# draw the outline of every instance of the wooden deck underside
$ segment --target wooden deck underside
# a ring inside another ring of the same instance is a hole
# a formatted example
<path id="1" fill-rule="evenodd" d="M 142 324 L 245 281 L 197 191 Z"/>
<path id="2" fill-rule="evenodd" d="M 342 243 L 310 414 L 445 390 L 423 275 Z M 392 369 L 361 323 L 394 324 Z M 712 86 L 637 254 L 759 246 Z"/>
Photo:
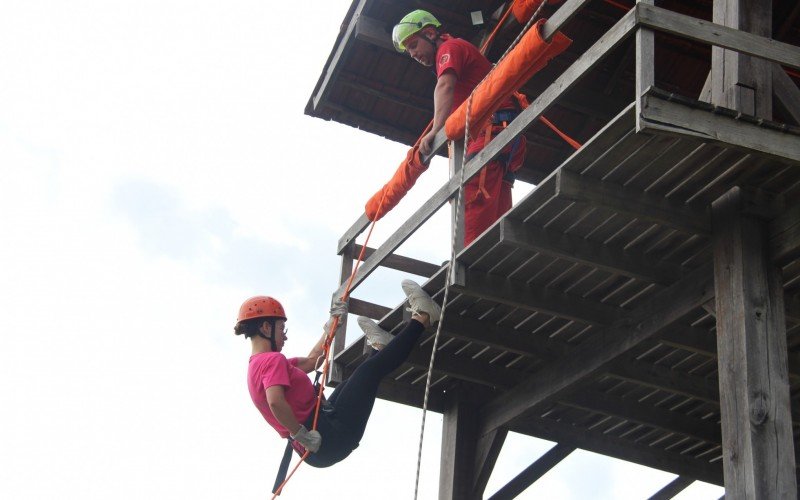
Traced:
<path id="1" fill-rule="evenodd" d="M 797 248 L 800 231 L 800 136 L 763 124 L 746 122 L 702 106 L 686 107 L 679 116 L 691 116 L 697 127 L 669 122 L 665 106 L 685 106 L 652 92 L 649 101 L 657 116 L 644 109 L 638 133 L 634 105 L 629 107 L 457 257 L 466 268 L 465 286 L 451 288 L 434 370 L 429 408 L 440 412 L 448 390 L 472 393 L 480 402 L 484 433 L 500 426 L 519 432 L 722 485 L 721 442 L 712 267 L 710 203 L 734 186 L 747 188 L 752 210 L 768 220 L 772 255 L 783 271 L 795 442 L 800 434 L 800 264 Z M 383 382 L 380 398 L 421 407 L 433 335 L 417 348 L 407 363 Z M 335 358 L 347 376 L 364 360 L 362 337 Z M 402 306 L 390 310 L 372 306 L 385 329 L 396 332 L 403 326 Z M 423 287 L 441 303 L 446 269 L 439 269 Z M 756 151 L 762 134 L 786 146 L 778 155 Z"/>

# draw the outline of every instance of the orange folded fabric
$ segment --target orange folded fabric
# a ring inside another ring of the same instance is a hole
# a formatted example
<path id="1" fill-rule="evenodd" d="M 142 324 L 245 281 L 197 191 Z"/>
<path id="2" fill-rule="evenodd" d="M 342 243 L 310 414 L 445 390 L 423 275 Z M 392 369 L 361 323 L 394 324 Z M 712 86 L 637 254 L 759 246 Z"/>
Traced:
<path id="1" fill-rule="evenodd" d="M 471 138 L 477 137 L 489 122 L 492 115 L 505 100 L 520 88 L 537 72 L 546 66 L 550 60 L 562 52 L 571 44 L 572 40 L 559 32 L 554 35 L 549 43 L 544 41 L 541 35 L 541 27 L 547 19 L 541 19 L 525 34 L 518 44 L 489 74 L 474 90 L 472 99 L 470 121 Z M 449 140 L 463 139 L 465 126 L 466 111 L 469 100 L 466 100 L 450 115 L 445 124 L 445 131 Z"/>
<path id="2" fill-rule="evenodd" d="M 378 220 L 395 207 L 412 187 L 423 172 L 429 167 L 423 164 L 417 144 L 408 151 L 405 159 L 401 162 L 392 178 L 367 201 L 365 208 L 365 212 L 370 221 Z"/>
<path id="3" fill-rule="evenodd" d="M 523 25 L 526 24 L 531 17 L 539 7 L 543 0 L 516 0 L 512 6 L 512 12 L 518 23 Z M 563 0 L 547 0 L 547 4 L 554 5 L 559 3 Z"/>

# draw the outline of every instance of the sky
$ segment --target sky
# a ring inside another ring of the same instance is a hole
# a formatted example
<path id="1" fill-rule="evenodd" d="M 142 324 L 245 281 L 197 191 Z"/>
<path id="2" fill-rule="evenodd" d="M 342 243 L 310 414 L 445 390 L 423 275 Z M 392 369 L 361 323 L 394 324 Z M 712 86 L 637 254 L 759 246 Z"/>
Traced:
<path id="1" fill-rule="evenodd" d="M 240 303 L 250 295 L 267 294 L 279 298 L 289 314 L 286 354 L 305 355 L 319 336 L 339 274 L 338 238 L 362 214 L 365 201 L 387 180 L 404 155 L 404 147 L 350 127 L 305 116 L 303 110 L 332 47 L 350 2 L 346 0 L 296 2 L 177 0 L 44 1 L 0 2 L 0 299 L 0 499 L 268 498 L 284 445 L 251 404 L 245 381 L 250 345 L 231 332 Z M 421 410 L 379 401 L 360 447 L 344 462 L 326 470 L 302 466 L 281 498 L 413 498 Z M 575 452 L 519 498 L 647 498 L 675 476 L 585 452 Z M 446 163 L 437 159 L 400 206 L 377 224 L 371 247 L 385 239 L 447 179 Z M 486 493 L 493 493 L 554 444 L 512 434 L 502 452 Z M 400 253 L 435 263 L 449 258 L 449 216 L 444 209 L 400 249 Z M 437 498 L 441 415 L 429 414 L 423 452 L 420 498 Z M 401 303 L 400 272 L 378 271 L 353 295 L 391 307 Z M 719 498 L 723 489 L 696 483 L 677 498 Z M 348 344 L 361 334 L 350 328 Z M 531 188 L 517 187 L 516 199 Z"/>

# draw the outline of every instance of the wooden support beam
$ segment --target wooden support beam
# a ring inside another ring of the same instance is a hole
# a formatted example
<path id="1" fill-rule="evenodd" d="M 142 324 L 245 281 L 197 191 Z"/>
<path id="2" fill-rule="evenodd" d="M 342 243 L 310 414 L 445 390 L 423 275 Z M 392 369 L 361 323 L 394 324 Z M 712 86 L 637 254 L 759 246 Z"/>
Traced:
<path id="1" fill-rule="evenodd" d="M 349 313 L 360 316 L 364 316 L 377 321 L 381 319 L 393 310 L 391 308 L 361 300 L 354 297 L 350 297 L 349 302 Z"/>
<path id="2" fill-rule="evenodd" d="M 694 209 L 684 204 L 674 202 L 664 198 L 610 183 L 588 178 L 560 168 L 557 174 L 557 196 L 563 199 L 587 204 L 594 207 L 598 207 L 624 214 L 638 219 L 650 221 L 689 234 L 707 235 L 710 231 L 710 217 L 705 211 Z"/>
<path id="3" fill-rule="evenodd" d="M 340 283 L 345 283 L 351 274 L 354 266 L 354 254 L 353 245 L 349 245 L 341 252 Z M 344 350 L 346 345 L 347 315 L 343 315 L 340 319 L 334 339 L 333 345 L 332 358 L 334 358 Z M 344 380 L 343 367 L 334 361 L 331 367 L 329 380 L 325 382 L 338 383 Z M 341 295 L 334 294 L 331 299 L 332 303 L 340 298 Z"/>
<path id="4" fill-rule="evenodd" d="M 528 417 L 512 426 L 511 430 L 543 439 L 605 455 L 680 475 L 719 485 L 723 483 L 722 470 L 719 464 L 673 452 L 661 450 L 657 448 L 608 435 L 598 430 L 591 430 L 544 418 Z"/>
<path id="5" fill-rule="evenodd" d="M 633 11 L 639 24 L 660 31 L 691 40 L 728 49 L 772 61 L 796 69 L 800 69 L 800 54 L 797 47 L 790 44 L 779 42 L 768 37 L 761 36 L 718 24 L 705 21 L 658 7 L 638 4 Z"/>
<path id="6" fill-rule="evenodd" d="M 772 70 L 772 85 L 775 101 L 783 112 L 786 115 L 792 120 L 795 125 L 800 125 L 800 89 L 778 64 L 773 63 Z"/>
<path id="7" fill-rule="evenodd" d="M 391 33 L 387 32 L 385 28 L 385 23 L 371 17 L 361 15 L 356 19 L 355 34 L 355 38 L 360 41 L 374 45 L 395 53 L 396 52 L 391 39 Z"/>
<path id="8" fill-rule="evenodd" d="M 536 481 L 573 452 L 577 448 L 567 445 L 557 444 L 516 476 L 508 483 L 490 497 L 489 500 L 511 500 L 515 498 Z"/>
<path id="9" fill-rule="evenodd" d="M 356 24 L 368 0 L 359 0 L 349 15 L 350 21 L 342 34 L 337 40 L 336 48 L 329 57 L 319 81 L 309 102 L 309 106 L 316 110 L 319 105 L 327 96 L 330 90 L 330 82 L 334 79 L 336 74 L 341 70 L 340 63 L 346 56 L 353 43 Z"/>
<path id="10" fill-rule="evenodd" d="M 482 498 L 489 479 L 500 453 L 508 432 L 506 429 L 497 429 L 489 434 L 479 437 L 476 446 L 475 461 L 474 470 L 475 470 L 473 490 L 478 497 Z"/>
<path id="11" fill-rule="evenodd" d="M 625 276 L 651 283 L 669 284 L 680 278 L 683 271 L 680 266 L 654 260 L 646 256 L 637 254 L 617 245 L 605 245 L 588 240 L 506 218 L 502 222 L 500 228 L 501 243 L 514 248 L 519 248 L 552 256 L 578 263 L 593 266 L 608 272 Z"/>
<path id="12" fill-rule="evenodd" d="M 533 287 L 499 276 L 484 273 L 471 269 L 466 269 L 466 287 L 455 287 L 462 295 L 489 300 L 525 310 L 539 312 L 583 323 L 594 325 L 609 325 L 619 318 L 624 311 L 620 308 L 602 303 L 592 301 L 575 296 L 571 296 L 555 290 L 537 287 Z"/>
<path id="13" fill-rule="evenodd" d="M 646 90 L 655 85 L 655 51 L 654 34 L 653 30 L 643 27 L 639 27 L 636 31 L 636 61 L 635 100 L 637 108 L 636 111 L 636 127 L 637 131 L 642 130 L 641 117 L 642 97 Z M 654 0 L 636 0 L 636 6 L 650 6 L 654 5 Z"/>
<path id="14" fill-rule="evenodd" d="M 473 483 L 473 470 L 477 437 L 477 424 L 475 406 L 467 400 L 460 398 L 450 398 L 448 405 L 444 412 L 440 469 L 439 500 L 480 500 L 480 496 L 476 495 L 472 487 Z"/>
<path id="15" fill-rule="evenodd" d="M 678 494 L 696 481 L 693 478 L 684 476 L 678 476 L 678 477 L 665 486 L 649 498 L 648 500 L 669 500 L 673 498 Z"/>
<path id="16" fill-rule="evenodd" d="M 710 141 L 720 141 L 744 149 L 751 150 L 786 161 L 800 162 L 800 136 L 790 132 L 779 131 L 767 126 L 760 126 L 758 120 L 747 121 L 745 117 L 730 113 L 721 108 L 703 109 L 693 108 L 677 99 L 669 100 L 670 95 L 652 88 L 644 97 L 645 101 L 642 111 L 645 129 L 663 132 L 683 137 L 688 136 Z"/>
<path id="17" fill-rule="evenodd" d="M 762 59 L 756 59 L 748 55 L 718 47 L 712 47 L 712 103 L 765 119 L 772 119 L 772 64 Z M 715 24 L 762 36 L 766 39 L 771 39 L 772 29 L 772 0 L 714 0 L 712 19 Z"/>
<path id="18" fill-rule="evenodd" d="M 441 266 L 416 259 L 395 254 L 390 254 L 381 262 L 380 266 L 412 274 L 429 278 L 435 274 L 441 267 Z M 367 246 L 364 256 L 365 260 L 375 253 L 376 249 Z M 354 255 L 359 255 L 363 245 L 355 245 Z"/>
<path id="19" fill-rule="evenodd" d="M 733 498 L 797 498 L 797 488 L 787 365 L 787 349 L 782 286 L 779 271 L 769 260 L 764 223 L 755 217 L 742 215 L 742 194 L 738 188 L 734 188 L 713 203 L 714 234 L 713 239 L 716 298 L 719 376 L 726 496 Z"/>
<path id="20" fill-rule="evenodd" d="M 436 374 L 443 374 L 461 380 L 482 385 L 493 388 L 509 388 L 516 384 L 518 380 L 524 379 L 522 372 L 463 356 L 456 356 L 440 351 L 437 354 L 433 370 Z M 423 347 L 414 350 L 406 360 L 405 364 L 427 370 L 430 362 L 432 342 Z"/>
<path id="21" fill-rule="evenodd" d="M 713 292 L 710 269 L 703 267 L 691 273 L 665 290 L 655 294 L 643 305 L 628 314 L 624 325 L 610 327 L 595 333 L 572 351 L 570 363 L 564 363 L 559 359 L 546 362 L 536 375 L 521 383 L 512 390 L 493 399 L 481 411 L 483 435 L 516 419 L 533 407 L 557 398 L 583 380 L 605 370 L 608 365 L 637 345 L 655 336 L 679 319 L 708 300 Z"/>
<path id="22" fill-rule="evenodd" d="M 663 366 L 647 363 L 628 361 L 624 363 L 618 363 L 608 369 L 608 374 L 616 378 L 640 384 L 649 387 L 701 400 L 708 403 L 715 404 L 719 401 L 719 390 L 716 378 L 700 377 L 686 373 L 679 372 Z"/>

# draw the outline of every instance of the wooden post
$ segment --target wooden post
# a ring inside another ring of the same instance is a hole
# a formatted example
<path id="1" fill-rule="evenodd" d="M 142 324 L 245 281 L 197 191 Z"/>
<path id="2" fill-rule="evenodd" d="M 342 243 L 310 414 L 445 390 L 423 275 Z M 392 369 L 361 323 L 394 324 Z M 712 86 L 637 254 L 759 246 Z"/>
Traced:
<path id="1" fill-rule="evenodd" d="M 475 493 L 473 486 L 476 443 L 477 439 L 477 408 L 467 400 L 461 399 L 456 396 L 460 391 L 456 391 L 450 399 L 444 412 L 440 469 L 439 500 L 480 500 L 480 495 Z"/>
<path id="2" fill-rule="evenodd" d="M 761 60 L 729 50 L 712 47 L 712 103 L 765 119 L 772 119 L 772 66 L 769 61 Z M 772 37 L 772 0 L 714 0 L 712 21 L 717 24 L 767 37 Z"/>
<path id="3" fill-rule="evenodd" d="M 465 211 L 465 202 L 462 190 L 462 196 L 454 198 L 451 207 L 451 218 L 453 231 L 455 232 L 454 238 L 455 252 L 456 256 L 464 247 L 464 243 L 465 227 L 464 223 Z M 462 140 L 458 141 L 451 141 L 449 144 L 449 169 L 451 178 L 456 177 L 460 177 L 462 168 L 464 164 L 463 160 L 465 153 L 465 142 Z M 454 268 L 450 285 L 465 285 L 465 269 L 463 265 L 453 262 Z"/>
<path id="4" fill-rule="evenodd" d="M 354 251 L 355 245 L 353 240 L 341 251 L 342 260 L 340 271 L 340 284 L 345 284 L 350 277 L 354 266 Z M 333 347 L 332 359 L 345 348 L 346 342 L 347 316 L 345 315 L 340 320 L 334 340 Z M 344 374 L 342 368 L 337 363 L 333 362 L 330 368 L 329 382 L 338 383 L 344 380 Z M 335 292 L 331 300 L 332 303 L 340 298 Z"/>
<path id="5" fill-rule="evenodd" d="M 637 131 L 642 130 L 641 117 L 642 96 L 647 89 L 655 84 L 655 59 L 654 32 L 650 29 L 640 27 L 636 31 L 636 94 L 635 98 L 636 106 L 636 127 Z M 654 0 L 636 0 L 636 4 L 654 5 Z"/>
<path id="6" fill-rule="evenodd" d="M 713 240 L 720 397 L 722 424 L 724 478 L 727 498 L 770 499 L 796 498 L 797 493 L 787 361 L 786 327 L 780 271 L 770 260 L 767 249 L 766 222 L 742 212 L 743 198 L 740 188 L 734 188 L 713 203 Z"/>

